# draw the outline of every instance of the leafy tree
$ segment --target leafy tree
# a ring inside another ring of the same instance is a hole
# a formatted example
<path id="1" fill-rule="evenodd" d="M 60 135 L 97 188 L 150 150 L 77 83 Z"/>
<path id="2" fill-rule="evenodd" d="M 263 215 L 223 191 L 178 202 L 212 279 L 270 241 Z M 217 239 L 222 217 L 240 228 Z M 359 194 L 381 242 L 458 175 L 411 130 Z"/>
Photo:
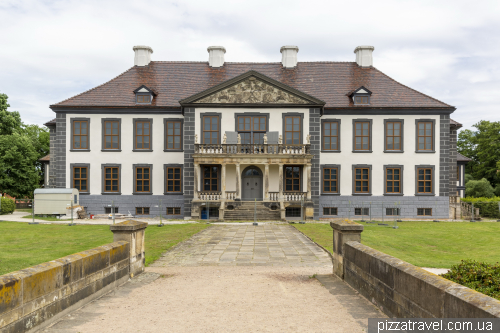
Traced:
<path id="1" fill-rule="evenodd" d="M 480 180 L 471 180 L 466 183 L 466 189 L 465 191 L 466 197 L 485 197 L 490 198 L 495 196 L 494 194 L 494 190 L 490 183 L 487 179 L 483 178 Z"/>
<path id="2" fill-rule="evenodd" d="M 37 159 L 35 162 L 35 167 L 39 173 L 41 182 L 43 183 L 43 179 L 45 179 L 45 171 L 43 167 L 42 163 L 37 160 L 49 154 L 50 146 L 50 134 L 47 128 L 36 125 L 24 125 L 24 133 L 30 140 L 37 154 Z"/>
<path id="3" fill-rule="evenodd" d="M 464 184 L 467 184 L 468 181 L 473 180 L 474 180 L 473 176 L 470 174 L 466 173 L 464 179 Z"/>
<path id="4" fill-rule="evenodd" d="M 21 118 L 19 112 L 15 111 L 11 112 L 7 111 L 7 108 L 11 106 L 7 102 L 8 96 L 5 94 L 0 94 L 0 135 L 9 135 L 13 134 L 13 132 L 21 130 L 22 126 Z"/>

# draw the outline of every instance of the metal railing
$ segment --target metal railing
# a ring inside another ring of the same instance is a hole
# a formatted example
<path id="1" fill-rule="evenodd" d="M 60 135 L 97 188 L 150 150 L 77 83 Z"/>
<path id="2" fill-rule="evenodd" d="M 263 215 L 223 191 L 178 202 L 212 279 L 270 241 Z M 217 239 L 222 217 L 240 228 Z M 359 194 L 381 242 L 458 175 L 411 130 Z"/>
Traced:
<path id="1" fill-rule="evenodd" d="M 240 154 L 244 155 L 251 154 L 268 154 L 301 155 L 310 154 L 310 144 L 195 144 L 195 154 L 221 154 L 225 155 L 230 154 Z"/>

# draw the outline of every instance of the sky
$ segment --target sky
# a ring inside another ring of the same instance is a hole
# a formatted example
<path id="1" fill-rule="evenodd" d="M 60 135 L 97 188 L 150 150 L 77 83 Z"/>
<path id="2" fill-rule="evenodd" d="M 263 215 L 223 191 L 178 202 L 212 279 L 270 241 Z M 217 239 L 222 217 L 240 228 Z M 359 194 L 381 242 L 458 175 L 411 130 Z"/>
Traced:
<path id="1" fill-rule="evenodd" d="M 397 81 L 456 107 L 451 117 L 469 128 L 480 120 L 500 121 L 500 1 L 437 1 L 371 0 L 343 1 L 289 0 L 285 1 L 261 0 L 243 1 L 233 0 L 177 1 L 37 0 L 0 0 L 0 92 L 9 95 L 10 111 L 19 111 L 24 122 L 40 125 L 55 117 L 49 106 L 106 82 L 133 66 L 133 45 L 147 45 L 153 48 L 152 60 L 173 61 L 208 61 L 207 46 L 220 45 L 226 47 L 225 62 L 281 62 L 280 46 L 298 45 L 298 61 L 355 61 L 354 48 L 360 45 L 374 45 L 374 66 Z"/>

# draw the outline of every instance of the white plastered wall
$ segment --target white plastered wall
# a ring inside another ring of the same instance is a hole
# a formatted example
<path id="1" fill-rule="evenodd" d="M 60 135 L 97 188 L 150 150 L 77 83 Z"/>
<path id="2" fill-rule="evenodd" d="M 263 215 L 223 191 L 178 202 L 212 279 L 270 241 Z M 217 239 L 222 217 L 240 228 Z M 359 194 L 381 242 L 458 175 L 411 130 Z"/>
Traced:
<path id="1" fill-rule="evenodd" d="M 352 165 L 359 164 L 367 164 L 372 166 L 372 196 L 380 196 L 384 195 L 384 165 L 403 165 L 403 192 L 405 196 L 415 196 L 415 165 L 434 165 L 434 189 L 437 197 L 439 193 L 440 134 L 439 130 L 440 119 L 439 115 L 365 115 L 358 115 L 354 116 L 346 115 L 325 115 L 320 119 L 341 119 L 341 153 L 320 153 L 320 164 L 341 164 L 340 195 L 352 195 Z M 384 153 L 384 119 L 404 119 L 404 153 Z M 435 147 L 435 153 L 415 153 L 416 130 L 415 119 L 435 119 L 434 133 Z M 372 119 L 372 153 L 353 153 L 353 119 Z"/>
<path id="2" fill-rule="evenodd" d="M 167 115 L 137 114 L 92 114 L 88 115 L 76 114 L 67 114 L 66 153 L 66 185 L 71 186 L 71 172 L 70 165 L 74 163 L 85 163 L 90 164 L 89 180 L 90 184 L 90 194 L 102 194 L 101 169 L 101 164 L 121 164 L 121 195 L 129 195 L 133 194 L 133 164 L 153 164 L 153 170 L 153 195 L 164 195 L 164 164 L 184 164 L 184 152 L 164 152 L 164 127 L 163 118 L 183 118 L 180 114 Z M 153 119 L 152 144 L 153 152 L 133 152 L 133 118 L 144 118 Z M 121 152 L 102 152 L 102 118 L 121 118 Z M 90 152 L 71 152 L 71 118 L 90 118 L 89 132 L 90 136 Z"/>

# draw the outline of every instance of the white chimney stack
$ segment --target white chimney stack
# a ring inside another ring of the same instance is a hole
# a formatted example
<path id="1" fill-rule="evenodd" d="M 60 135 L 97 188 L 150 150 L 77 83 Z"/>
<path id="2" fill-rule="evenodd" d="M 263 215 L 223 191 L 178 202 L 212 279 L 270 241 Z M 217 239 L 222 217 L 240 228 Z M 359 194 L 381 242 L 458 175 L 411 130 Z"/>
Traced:
<path id="1" fill-rule="evenodd" d="M 289 46 L 282 46 L 280 50 L 282 54 L 282 63 L 283 67 L 288 68 L 293 68 L 297 66 L 297 54 L 299 50 L 300 49 L 296 46 L 292 46 L 288 45 Z"/>
<path id="2" fill-rule="evenodd" d="M 135 53 L 134 61 L 134 65 L 137 66 L 147 66 L 151 61 L 151 55 L 153 52 L 152 48 L 148 46 L 134 46 L 133 49 Z"/>
<path id="3" fill-rule="evenodd" d="M 361 67 L 368 67 L 373 66 L 373 58 L 372 54 L 374 50 L 374 46 L 359 46 L 355 48 L 354 52 L 356 55 L 356 63 Z"/>
<path id="4" fill-rule="evenodd" d="M 221 67 L 224 65 L 224 54 L 226 53 L 226 49 L 222 46 L 211 46 L 207 48 L 207 50 L 209 54 L 209 66 L 212 67 L 216 68 Z"/>

